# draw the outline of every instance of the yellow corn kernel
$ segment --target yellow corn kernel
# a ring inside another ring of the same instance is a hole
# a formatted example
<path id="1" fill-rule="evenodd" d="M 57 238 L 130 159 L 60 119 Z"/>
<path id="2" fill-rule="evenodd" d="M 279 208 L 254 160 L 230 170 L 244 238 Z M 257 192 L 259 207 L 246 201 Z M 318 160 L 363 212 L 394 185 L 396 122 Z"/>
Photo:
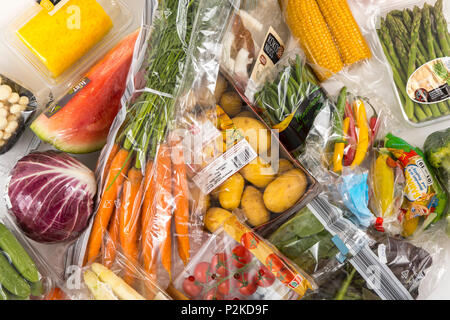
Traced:
<path id="1" fill-rule="evenodd" d="M 311 63 L 315 64 L 314 69 L 319 79 L 323 81 L 330 77 L 334 73 L 339 72 L 344 66 L 337 47 L 329 30 L 324 18 L 321 13 L 318 5 L 315 0 L 286 0 L 284 6 L 285 10 L 286 21 L 292 33 L 299 41 L 305 53 L 307 58 Z"/>
<path id="2" fill-rule="evenodd" d="M 316 0 L 328 26 L 337 44 L 343 61 L 345 65 L 351 65 L 361 60 L 371 58 L 371 51 L 356 22 L 348 5 L 347 0 Z"/>

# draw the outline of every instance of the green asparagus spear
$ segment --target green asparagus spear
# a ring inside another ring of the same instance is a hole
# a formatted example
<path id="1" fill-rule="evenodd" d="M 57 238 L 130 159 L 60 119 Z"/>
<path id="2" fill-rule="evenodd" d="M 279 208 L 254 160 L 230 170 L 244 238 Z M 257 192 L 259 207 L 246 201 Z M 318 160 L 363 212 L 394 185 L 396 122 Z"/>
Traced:
<path id="1" fill-rule="evenodd" d="M 403 22 L 409 34 L 411 31 L 412 19 L 411 15 L 411 11 L 408 9 L 404 9 L 402 12 L 402 16 Z"/>
<path id="2" fill-rule="evenodd" d="M 423 24 L 425 32 L 426 38 L 426 42 L 428 51 L 428 55 L 430 61 L 436 58 L 436 54 L 435 52 L 433 40 L 434 38 L 432 32 L 431 25 L 431 21 L 429 5 L 425 2 L 422 13 L 423 15 Z"/>
<path id="3" fill-rule="evenodd" d="M 411 31 L 411 47 L 410 47 L 408 64 L 407 73 L 407 78 L 414 72 L 416 63 L 417 53 L 418 50 L 417 45 L 419 37 L 419 32 L 422 15 L 420 9 L 415 5 L 413 12 L 413 19 Z M 413 114 L 413 109 L 419 121 L 423 121 L 424 118 L 420 112 L 421 111 L 420 107 L 414 107 L 414 103 L 411 99 L 407 99 L 405 106 L 405 111 L 409 118 Z"/>
<path id="4" fill-rule="evenodd" d="M 379 32 L 380 37 L 381 41 L 385 44 L 388 54 L 385 54 L 390 56 L 392 63 L 391 65 L 396 69 L 403 83 L 407 82 L 406 81 L 406 75 L 404 71 L 401 67 L 401 64 L 397 56 L 392 39 L 390 36 L 388 29 L 382 18 L 381 22 L 381 26 Z"/>
<path id="5" fill-rule="evenodd" d="M 395 17 L 392 16 L 388 14 L 386 18 L 391 29 L 391 36 L 392 38 L 395 34 L 405 41 L 404 42 L 405 47 L 409 47 L 411 44 L 410 37 L 407 29 L 401 18 Z M 420 41 L 417 44 L 419 50 L 425 58 L 426 60 L 427 54 L 426 48 L 423 45 Z M 427 61 L 421 61 L 422 64 L 426 62 Z"/>
<path id="6" fill-rule="evenodd" d="M 423 121 L 427 120 L 427 116 L 418 104 L 413 104 L 414 109 L 414 113 L 417 118 L 419 122 L 423 122 Z M 413 101 L 411 100 L 410 100 L 411 102 Z"/>
<path id="7" fill-rule="evenodd" d="M 436 19 L 436 27 L 439 41 L 442 51 L 445 56 L 450 56 L 450 47 L 447 38 L 447 32 L 448 34 L 447 25 L 444 15 L 443 14 L 443 0 L 438 0 L 435 5 L 434 7 L 434 11 Z"/>
<path id="8" fill-rule="evenodd" d="M 406 71 L 408 66 L 408 61 L 409 59 L 407 50 L 399 37 L 395 37 L 394 42 L 395 48 L 397 53 L 402 67 L 406 75 Z"/>
<path id="9" fill-rule="evenodd" d="M 393 78 L 396 85 L 400 93 L 400 97 L 402 101 L 403 106 L 404 105 L 407 98 L 404 83 L 397 69 L 394 64 L 386 46 L 384 42 L 380 41 L 384 52 L 393 72 Z"/>

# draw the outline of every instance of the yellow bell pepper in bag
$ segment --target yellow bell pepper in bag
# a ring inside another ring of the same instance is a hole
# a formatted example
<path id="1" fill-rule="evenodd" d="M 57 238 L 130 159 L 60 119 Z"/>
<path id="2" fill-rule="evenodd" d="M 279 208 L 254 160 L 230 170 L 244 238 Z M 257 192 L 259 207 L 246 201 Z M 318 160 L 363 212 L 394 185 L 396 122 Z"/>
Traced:
<path id="1" fill-rule="evenodd" d="M 389 156 L 385 154 L 380 154 L 375 161 L 373 173 L 374 195 L 378 205 L 377 206 L 381 211 L 382 217 L 386 217 L 392 215 L 392 207 L 394 200 L 394 188 L 395 180 L 394 169 L 388 166 L 387 161 L 389 158 Z"/>

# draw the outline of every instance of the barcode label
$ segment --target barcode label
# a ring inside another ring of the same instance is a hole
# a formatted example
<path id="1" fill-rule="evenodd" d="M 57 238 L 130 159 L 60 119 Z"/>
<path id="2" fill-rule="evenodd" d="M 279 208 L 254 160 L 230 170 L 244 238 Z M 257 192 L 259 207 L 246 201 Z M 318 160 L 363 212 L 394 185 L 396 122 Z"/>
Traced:
<path id="1" fill-rule="evenodd" d="M 246 164 L 248 163 L 251 156 L 251 155 L 248 149 L 244 149 L 242 153 L 239 154 L 232 159 L 233 165 L 234 163 L 235 168 L 242 168 Z"/>
<path id="2" fill-rule="evenodd" d="M 208 194 L 223 183 L 227 179 L 252 161 L 257 157 L 256 153 L 245 139 L 242 139 L 223 154 L 212 162 L 193 178 L 194 183 L 201 189 L 204 194 Z"/>

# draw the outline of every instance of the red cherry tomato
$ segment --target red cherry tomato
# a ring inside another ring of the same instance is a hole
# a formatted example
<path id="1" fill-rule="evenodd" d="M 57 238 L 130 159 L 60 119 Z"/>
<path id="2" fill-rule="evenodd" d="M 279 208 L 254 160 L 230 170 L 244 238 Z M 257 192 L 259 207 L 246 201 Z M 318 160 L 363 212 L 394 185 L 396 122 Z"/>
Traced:
<path id="1" fill-rule="evenodd" d="M 224 280 L 220 279 L 221 280 L 218 280 L 220 284 L 218 285 L 217 289 L 218 293 L 224 296 L 225 296 L 229 295 L 230 291 L 230 280 L 228 279 Z M 224 282 L 221 282 L 222 281 Z"/>
<path id="2" fill-rule="evenodd" d="M 223 296 L 214 288 L 214 289 L 209 290 L 207 294 L 204 296 L 204 300 L 224 300 Z"/>
<path id="3" fill-rule="evenodd" d="M 192 298 L 195 298 L 199 296 L 202 290 L 202 287 L 195 281 L 195 277 L 194 276 L 190 276 L 184 280 L 182 286 L 185 293 Z"/>
<path id="4" fill-rule="evenodd" d="M 206 283 L 212 280 L 211 276 L 212 274 L 210 268 L 210 264 L 206 262 L 201 262 L 195 267 L 194 274 L 195 280 L 201 283 Z"/>
<path id="5" fill-rule="evenodd" d="M 289 284 L 295 277 L 294 273 L 290 270 L 286 268 L 283 268 L 279 271 L 278 271 L 276 275 L 278 280 L 282 282 L 284 284 Z"/>
<path id="6" fill-rule="evenodd" d="M 254 277 L 254 281 L 258 286 L 263 287 L 269 287 L 273 284 L 275 280 L 275 276 L 264 266 L 261 266 L 258 271 L 257 273 Z"/>
<path id="7" fill-rule="evenodd" d="M 248 296 L 254 294 L 257 289 L 257 288 L 256 284 L 252 281 L 249 280 L 249 278 L 248 273 L 244 272 L 240 272 L 242 273 L 235 273 L 233 277 L 233 280 L 234 288 L 237 288 L 239 292 L 243 295 Z"/>
<path id="8" fill-rule="evenodd" d="M 260 241 L 256 235 L 252 232 L 247 232 L 241 236 L 241 244 L 246 248 L 250 250 L 256 249 L 258 246 Z"/>
<path id="9" fill-rule="evenodd" d="M 233 265 L 237 268 L 241 268 L 251 262 L 253 257 L 250 251 L 245 248 L 245 247 L 241 245 L 237 245 L 232 251 L 232 261 Z"/>
<path id="10" fill-rule="evenodd" d="M 211 263 L 211 272 L 222 278 L 227 276 L 229 274 L 228 269 L 228 258 L 226 254 L 224 253 L 218 253 L 213 256 Z"/>
<path id="11" fill-rule="evenodd" d="M 277 254 L 273 253 L 266 258 L 266 265 L 270 272 L 274 273 L 275 274 L 279 271 L 284 267 L 284 263 L 280 257 Z"/>

